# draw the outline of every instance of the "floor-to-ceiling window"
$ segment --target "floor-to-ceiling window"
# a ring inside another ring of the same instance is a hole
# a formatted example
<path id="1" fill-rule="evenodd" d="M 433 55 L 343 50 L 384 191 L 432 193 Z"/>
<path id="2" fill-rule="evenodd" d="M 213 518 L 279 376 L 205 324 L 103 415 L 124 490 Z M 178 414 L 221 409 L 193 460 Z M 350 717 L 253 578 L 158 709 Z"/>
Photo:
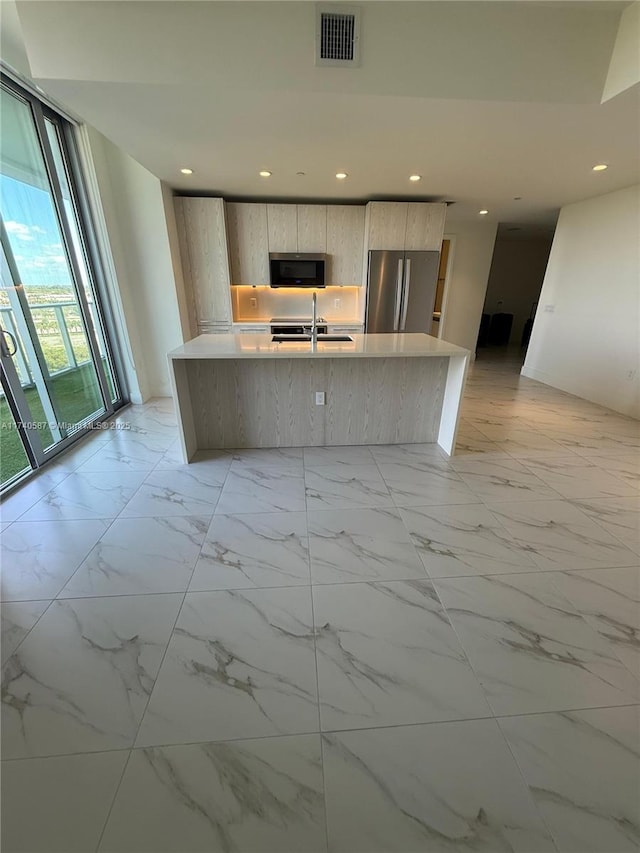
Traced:
<path id="1" fill-rule="evenodd" d="M 0 397 L 0 482 L 4 487 L 45 462 L 94 423 L 110 415 L 124 400 L 109 342 L 86 237 L 87 223 L 83 220 L 74 163 L 71 125 L 65 119 L 10 81 L 3 78 L 0 99 L 1 140 L 0 145 L 0 327 L 1 392 Z"/>

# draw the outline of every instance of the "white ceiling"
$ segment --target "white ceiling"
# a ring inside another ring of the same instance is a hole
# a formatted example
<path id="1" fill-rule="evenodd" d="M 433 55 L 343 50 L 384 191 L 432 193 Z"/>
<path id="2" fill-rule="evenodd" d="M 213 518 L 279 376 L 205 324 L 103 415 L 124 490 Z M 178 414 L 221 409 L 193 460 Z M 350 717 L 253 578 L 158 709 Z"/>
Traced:
<path id="1" fill-rule="evenodd" d="M 315 3 L 309 2 L 142 2 L 19 0 L 16 4 L 32 76 L 45 90 L 178 190 L 245 198 L 360 200 L 375 198 L 430 198 L 456 201 L 448 216 L 468 220 L 487 207 L 491 219 L 531 231 L 552 225 L 561 205 L 627 186 L 639 180 L 640 85 L 600 103 L 624 2 L 362 2 L 361 67 L 353 69 L 317 68 L 314 64 Z M 597 161 L 610 164 L 606 173 L 591 172 Z M 407 180 L 414 171 L 424 176 L 416 186 Z M 341 169 L 350 174 L 342 184 L 333 177 Z M 256 174 L 264 167 L 274 173 L 267 181 Z M 195 169 L 188 179 L 179 173 L 182 165 Z"/>

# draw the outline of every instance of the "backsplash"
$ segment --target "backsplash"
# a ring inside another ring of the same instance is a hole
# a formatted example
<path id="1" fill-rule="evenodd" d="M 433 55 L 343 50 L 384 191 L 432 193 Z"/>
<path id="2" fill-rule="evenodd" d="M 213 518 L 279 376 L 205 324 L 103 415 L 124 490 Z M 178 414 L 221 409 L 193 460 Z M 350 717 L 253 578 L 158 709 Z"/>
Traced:
<path id="1" fill-rule="evenodd" d="M 329 287 L 315 291 L 311 289 L 273 289 L 267 286 L 246 287 L 242 286 L 231 287 L 234 321 L 249 322 L 258 322 L 268 320 L 272 317 L 311 317 L 312 292 L 317 292 L 318 314 L 326 319 L 337 322 L 362 322 L 364 311 L 364 288 L 355 286 L 349 287 Z"/>

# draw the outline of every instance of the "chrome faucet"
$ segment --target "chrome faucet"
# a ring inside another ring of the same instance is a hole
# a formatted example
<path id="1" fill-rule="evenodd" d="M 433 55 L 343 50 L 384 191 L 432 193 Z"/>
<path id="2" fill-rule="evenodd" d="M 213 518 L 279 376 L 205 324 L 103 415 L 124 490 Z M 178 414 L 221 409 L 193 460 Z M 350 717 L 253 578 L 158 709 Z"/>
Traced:
<path id="1" fill-rule="evenodd" d="M 311 333 L 311 342 L 312 346 L 317 345 L 317 337 L 318 333 L 317 326 L 317 295 L 314 291 L 312 298 L 312 310 Z"/>

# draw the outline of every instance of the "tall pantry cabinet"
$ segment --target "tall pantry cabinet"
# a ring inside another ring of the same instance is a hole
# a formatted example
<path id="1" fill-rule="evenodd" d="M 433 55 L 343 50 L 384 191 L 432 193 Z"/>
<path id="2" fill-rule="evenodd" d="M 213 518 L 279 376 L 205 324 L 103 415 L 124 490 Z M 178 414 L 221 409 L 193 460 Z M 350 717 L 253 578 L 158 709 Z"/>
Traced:
<path id="1" fill-rule="evenodd" d="M 197 198 L 175 197 L 174 202 L 184 280 L 190 315 L 195 325 L 195 333 L 227 332 L 231 330 L 232 312 L 224 201 L 220 198 Z"/>

